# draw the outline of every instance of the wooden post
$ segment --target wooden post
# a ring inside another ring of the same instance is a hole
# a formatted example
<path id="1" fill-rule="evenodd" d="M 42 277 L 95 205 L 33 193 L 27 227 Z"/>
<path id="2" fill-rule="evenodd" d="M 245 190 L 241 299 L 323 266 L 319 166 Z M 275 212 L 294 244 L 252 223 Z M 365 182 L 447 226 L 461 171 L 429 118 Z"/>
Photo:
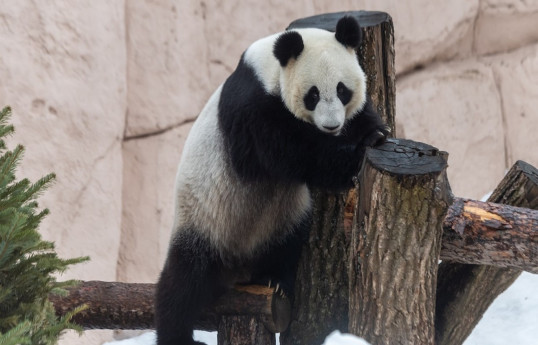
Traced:
<path id="1" fill-rule="evenodd" d="M 336 329 L 347 332 L 348 318 L 348 259 L 350 226 L 345 227 L 344 216 L 347 200 L 355 200 L 353 194 L 344 193 L 334 194 L 319 190 L 313 190 L 313 221 L 309 241 L 303 250 L 296 281 L 295 300 L 292 309 L 292 320 L 287 331 L 281 334 L 280 341 L 281 345 L 304 345 L 321 344 L 329 333 Z M 357 19 L 362 28 L 363 41 L 357 53 L 359 61 L 368 78 L 367 89 L 375 107 L 394 133 L 394 97 L 395 93 L 394 82 L 395 78 L 394 69 L 393 32 L 392 19 L 387 13 L 358 11 L 353 12 L 326 14 L 298 20 L 291 23 L 288 29 L 315 27 L 334 31 L 338 20 L 345 15 L 351 15 Z"/>
<path id="2" fill-rule="evenodd" d="M 349 331 L 362 337 L 374 345 L 419 344 L 424 345 L 434 345 L 434 324 L 436 277 L 441 244 L 442 226 L 446 210 L 451 202 L 448 182 L 446 176 L 446 154 L 428 145 L 405 140 L 391 140 L 376 149 L 368 149 L 360 175 L 359 202 L 352 234 L 350 261 L 350 316 Z"/>
<path id="3" fill-rule="evenodd" d="M 483 314 L 499 294 L 506 290 L 519 276 L 522 271 L 513 269 L 488 266 L 470 265 L 447 262 L 443 262 L 440 266 L 437 286 L 438 290 L 436 312 L 436 344 L 441 345 L 458 345 L 463 343 L 480 320 Z M 530 165 L 522 161 L 518 161 L 512 167 L 489 198 L 488 201 L 538 210 L 538 170 Z"/>

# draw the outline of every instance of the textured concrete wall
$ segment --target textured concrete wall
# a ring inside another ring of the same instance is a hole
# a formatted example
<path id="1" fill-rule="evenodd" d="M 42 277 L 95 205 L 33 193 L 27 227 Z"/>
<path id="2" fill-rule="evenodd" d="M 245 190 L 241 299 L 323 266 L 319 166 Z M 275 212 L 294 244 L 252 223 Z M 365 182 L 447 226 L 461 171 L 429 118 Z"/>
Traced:
<path id="1" fill-rule="evenodd" d="M 387 11 L 394 18 L 397 79 L 397 113 L 398 135 L 432 144 L 450 153 L 449 176 L 455 195 L 478 198 L 493 188 L 517 158 L 538 166 L 538 1 L 494 0 L 419 0 L 411 2 L 392 0 L 328 1 L 182 1 L 176 0 L 56 1 L 4 0 L 0 9 L 0 106 L 10 104 L 13 108 L 17 133 L 11 141 L 25 144 L 27 151 L 20 174 L 35 179 L 51 171 L 57 172 L 58 182 L 42 197 L 42 204 L 52 210 L 42 227 L 43 237 L 55 241 L 61 256 L 91 255 L 91 262 L 72 269 L 64 277 L 69 278 L 154 282 L 165 257 L 172 219 L 174 175 L 184 141 L 193 121 L 209 96 L 234 68 L 242 51 L 255 39 L 283 29 L 294 19 L 326 12 L 366 9 Z M 97 344 L 114 336 L 110 331 L 93 331 L 78 339 L 74 334 L 67 334 L 61 344 Z"/>

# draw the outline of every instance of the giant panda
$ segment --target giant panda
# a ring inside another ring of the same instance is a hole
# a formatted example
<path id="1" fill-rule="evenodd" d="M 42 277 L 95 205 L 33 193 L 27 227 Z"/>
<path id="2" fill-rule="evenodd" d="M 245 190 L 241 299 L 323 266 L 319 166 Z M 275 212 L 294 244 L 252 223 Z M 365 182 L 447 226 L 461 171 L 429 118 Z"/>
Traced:
<path id="1" fill-rule="evenodd" d="M 167 258 L 157 285 L 155 318 L 158 345 L 203 344 L 192 339 L 193 324 L 202 309 L 210 304 L 226 289 L 238 283 L 267 284 L 292 299 L 296 269 L 302 245 L 306 240 L 311 219 L 311 205 L 310 186 L 342 191 L 352 185 L 352 176 L 358 172 L 366 148 L 382 141 L 387 134 L 387 129 L 373 109 L 366 95 L 366 77 L 357 60 L 356 51 L 361 39 L 360 26 L 353 17 L 344 17 L 338 21 L 335 33 L 314 28 L 285 31 L 256 41 L 243 54 L 236 69 L 210 98 L 193 125 L 185 144 L 176 177 L 174 227 Z"/>

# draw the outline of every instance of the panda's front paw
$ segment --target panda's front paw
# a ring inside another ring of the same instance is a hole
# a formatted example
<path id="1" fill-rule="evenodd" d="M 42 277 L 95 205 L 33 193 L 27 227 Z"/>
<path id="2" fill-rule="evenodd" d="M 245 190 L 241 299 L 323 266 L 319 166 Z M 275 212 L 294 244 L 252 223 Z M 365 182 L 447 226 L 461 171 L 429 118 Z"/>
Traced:
<path id="1" fill-rule="evenodd" d="M 374 147 L 378 146 L 384 143 L 389 133 L 391 132 L 389 127 L 385 125 L 386 126 L 379 127 L 377 128 L 368 135 L 366 137 L 363 142 L 365 146 Z"/>

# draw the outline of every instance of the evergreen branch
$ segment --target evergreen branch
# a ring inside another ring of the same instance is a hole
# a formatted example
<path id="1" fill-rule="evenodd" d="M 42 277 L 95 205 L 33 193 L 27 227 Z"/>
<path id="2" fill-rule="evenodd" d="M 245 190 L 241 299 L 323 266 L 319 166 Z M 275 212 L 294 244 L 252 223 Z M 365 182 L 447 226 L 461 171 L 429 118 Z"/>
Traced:
<path id="1" fill-rule="evenodd" d="M 75 283 L 75 281 L 57 283 L 55 274 L 65 271 L 70 265 L 86 261 L 87 257 L 60 259 L 54 249 L 54 243 L 42 240 L 41 236 L 37 230 L 43 218 L 49 213 L 48 209 L 38 210 L 37 198 L 54 182 L 55 174 L 51 173 L 32 183 L 27 179 L 17 180 L 15 174 L 18 165 L 23 156 L 24 148 L 20 144 L 12 151 L 5 151 L 4 137 L 14 132 L 13 126 L 7 124 L 11 114 L 11 109 L 7 107 L 0 111 L 0 345 L 30 344 L 43 345 L 55 345 L 60 334 L 65 329 L 81 330 L 70 322 L 72 316 L 85 307 L 76 308 L 63 317 L 57 317 L 48 297 L 51 292 L 60 293 L 64 292 L 63 288 Z"/>

